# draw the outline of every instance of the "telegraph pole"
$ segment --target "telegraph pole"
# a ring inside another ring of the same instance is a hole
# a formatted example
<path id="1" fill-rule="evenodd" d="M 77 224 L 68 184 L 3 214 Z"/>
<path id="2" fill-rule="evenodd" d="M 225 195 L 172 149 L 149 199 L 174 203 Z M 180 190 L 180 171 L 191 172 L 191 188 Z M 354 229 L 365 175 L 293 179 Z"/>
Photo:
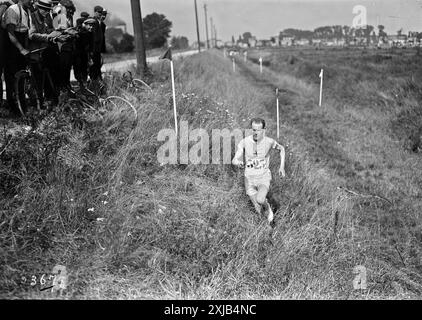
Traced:
<path id="1" fill-rule="evenodd" d="M 199 26 L 198 19 L 197 6 L 197 2 L 198 1 L 194 0 L 195 8 L 196 25 L 197 33 L 198 48 L 198 52 L 200 52 L 200 41 Z"/>
<path id="2" fill-rule="evenodd" d="M 217 47 L 217 38 L 218 40 L 217 35 L 217 30 L 215 26 L 214 25 L 214 29 L 215 43 L 215 47 Z"/>
<path id="3" fill-rule="evenodd" d="M 212 17 L 210 17 L 210 21 L 211 35 L 211 47 L 213 47 L 213 33 L 214 29 L 213 25 L 213 21 Z"/>
<path id="4" fill-rule="evenodd" d="M 143 25 L 142 21 L 142 17 L 140 0 L 131 0 L 132 20 L 133 20 L 134 32 L 136 51 L 137 65 L 137 69 L 142 73 L 140 74 L 145 75 L 147 71 L 146 55 L 145 48 L 145 42 Z"/>
<path id="5" fill-rule="evenodd" d="M 208 29 L 208 25 L 207 10 L 207 6 L 208 5 L 204 4 L 205 18 L 206 35 L 206 39 L 207 49 L 209 49 L 209 42 Z"/>

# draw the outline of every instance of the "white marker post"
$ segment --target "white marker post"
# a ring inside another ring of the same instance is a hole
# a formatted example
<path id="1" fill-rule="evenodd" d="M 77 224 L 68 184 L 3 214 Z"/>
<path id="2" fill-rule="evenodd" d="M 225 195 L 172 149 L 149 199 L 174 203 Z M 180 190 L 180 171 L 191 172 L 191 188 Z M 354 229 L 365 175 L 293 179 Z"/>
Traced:
<path id="1" fill-rule="evenodd" d="M 175 127 L 176 137 L 178 134 L 178 130 L 177 113 L 176 103 L 175 88 L 174 71 L 174 69 L 173 60 L 170 60 L 171 64 L 171 68 L 172 86 L 172 90 L 174 110 L 174 115 Z"/>
<path id="2" fill-rule="evenodd" d="M 279 90 L 280 89 L 276 88 L 276 99 L 277 115 L 277 137 L 278 141 L 280 137 L 280 122 L 279 105 Z"/>
<path id="3" fill-rule="evenodd" d="M 260 72 L 262 75 L 263 70 L 262 63 L 262 57 L 259 58 L 260 66 Z"/>
<path id="4" fill-rule="evenodd" d="M 162 57 L 161 55 L 160 59 L 168 59 L 170 62 L 171 70 L 172 88 L 172 92 L 174 109 L 174 113 L 175 129 L 176 135 L 177 137 L 178 131 L 177 113 L 176 104 L 175 87 L 174 72 L 174 68 L 172 56 L 171 47 L 170 45 L 169 47 Z"/>
<path id="5" fill-rule="evenodd" d="M 226 49 L 225 47 L 223 51 L 224 53 L 224 58 L 226 58 L 227 54 L 226 53 Z"/>
<path id="6" fill-rule="evenodd" d="M 246 50 L 244 53 L 244 61 L 246 64 L 247 60 L 247 56 L 248 54 Z"/>
<path id="7" fill-rule="evenodd" d="M 233 66 L 233 72 L 237 71 L 236 70 L 236 66 L 234 57 L 232 58 Z"/>
<path id="8" fill-rule="evenodd" d="M 322 100 L 323 88 L 323 83 L 324 71 L 325 70 L 321 69 L 321 72 L 319 76 L 321 78 L 320 89 L 320 94 L 319 105 L 321 108 L 322 104 Z"/>

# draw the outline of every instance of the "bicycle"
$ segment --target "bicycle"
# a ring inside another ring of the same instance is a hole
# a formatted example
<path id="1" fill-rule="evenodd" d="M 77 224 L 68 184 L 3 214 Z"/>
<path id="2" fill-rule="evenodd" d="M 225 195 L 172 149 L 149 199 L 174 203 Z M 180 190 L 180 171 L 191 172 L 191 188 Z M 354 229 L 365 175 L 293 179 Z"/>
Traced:
<path id="1" fill-rule="evenodd" d="M 47 79 L 51 88 L 55 91 L 55 87 L 48 69 L 42 66 L 41 61 L 35 61 L 31 60 L 30 55 L 35 53 L 39 53 L 48 48 L 44 47 L 42 48 L 30 51 L 26 58 L 28 63 L 25 69 L 18 71 L 15 75 L 15 80 L 14 84 L 15 92 L 15 96 L 18 108 L 23 117 L 25 117 L 24 106 L 26 106 L 26 102 L 27 96 L 29 100 L 35 101 L 38 112 L 41 111 L 41 105 L 44 100 L 44 96 L 39 97 L 38 93 L 43 94 L 45 87 L 45 83 Z M 37 81 L 31 67 L 32 63 L 37 63 L 41 67 L 42 75 L 42 79 L 41 88 L 38 88 Z"/>

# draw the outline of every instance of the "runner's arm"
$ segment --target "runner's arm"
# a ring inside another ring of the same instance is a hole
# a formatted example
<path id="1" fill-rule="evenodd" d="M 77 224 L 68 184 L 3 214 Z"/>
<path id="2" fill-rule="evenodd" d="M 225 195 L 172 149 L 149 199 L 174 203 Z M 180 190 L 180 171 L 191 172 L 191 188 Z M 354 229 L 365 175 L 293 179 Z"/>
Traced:
<path id="1" fill-rule="evenodd" d="M 285 177 L 285 148 L 276 141 L 274 139 L 273 149 L 279 150 L 280 152 L 280 163 L 279 174 L 283 177 Z"/>
<path id="2" fill-rule="evenodd" d="M 232 164 L 236 166 L 241 166 L 243 165 L 243 161 L 242 160 L 244 151 L 244 147 L 242 142 L 241 141 L 237 147 L 237 150 L 235 155 L 232 161 Z"/>

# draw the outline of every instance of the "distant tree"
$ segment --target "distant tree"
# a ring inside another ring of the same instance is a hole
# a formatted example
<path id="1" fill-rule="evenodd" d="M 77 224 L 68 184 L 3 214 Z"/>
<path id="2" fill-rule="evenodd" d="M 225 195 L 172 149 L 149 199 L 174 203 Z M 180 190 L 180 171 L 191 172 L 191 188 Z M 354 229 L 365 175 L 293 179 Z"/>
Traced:
<path id="1" fill-rule="evenodd" d="M 373 33 L 374 27 L 371 25 L 367 25 L 365 29 L 365 35 L 367 40 L 367 44 L 368 46 L 370 45 L 371 35 L 372 31 Z"/>
<path id="2" fill-rule="evenodd" d="M 125 33 L 124 35 L 123 33 L 123 38 L 120 42 L 120 43 L 117 49 L 116 48 L 116 52 L 132 52 L 134 49 L 135 48 L 134 43 L 134 36 L 131 35 L 127 33 Z"/>
<path id="3" fill-rule="evenodd" d="M 345 37 L 345 40 L 346 44 L 349 44 L 350 40 L 350 29 L 352 29 L 348 26 L 343 26 L 343 33 Z"/>
<path id="4" fill-rule="evenodd" d="M 375 31 L 372 31 L 371 38 L 374 44 L 375 42 L 375 45 L 378 41 L 378 39 Z"/>
<path id="5" fill-rule="evenodd" d="M 106 34 L 105 32 L 106 39 L 118 39 L 119 41 L 121 40 L 123 36 L 123 32 L 122 29 L 118 28 L 110 27 L 106 29 Z"/>
<path id="6" fill-rule="evenodd" d="M 235 43 L 235 39 L 233 35 L 232 37 L 232 45 L 236 44 Z"/>
<path id="7" fill-rule="evenodd" d="M 189 43 L 187 38 L 183 36 L 179 36 L 181 37 L 172 37 L 171 42 L 172 47 L 176 49 L 185 49 L 189 47 Z"/>
<path id="8" fill-rule="evenodd" d="M 251 37 L 252 39 L 252 34 L 250 32 L 246 32 L 244 33 L 243 34 L 243 40 L 246 42 L 248 42 Z"/>
<path id="9" fill-rule="evenodd" d="M 145 36 L 145 40 L 149 49 L 163 47 L 169 37 L 170 31 L 171 33 L 172 22 L 166 19 L 166 18 L 163 14 L 159 14 L 154 12 L 154 13 L 148 15 L 144 17 L 143 22 Z"/>
<path id="10" fill-rule="evenodd" d="M 106 29 L 106 43 L 111 47 L 113 52 L 121 53 L 124 52 L 132 52 L 134 48 L 134 37 L 128 34 L 129 33 L 125 33 L 119 28 L 115 28 L 111 27 Z"/>
<path id="11" fill-rule="evenodd" d="M 343 30 L 342 26 L 338 25 L 334 25 L 336 26 L 333 26 L 333 36 L 338 39 L 342 38 L 343 36 Z"/>
<path id="12" fill-rule="evenodd" d="M 402 29 L 401 29 L 397 31 L 397 35 L 400 36 L 402 35 Z"/>
<path id="13" fill-rule="evenodd" d="M 286 29 L 281 32 L 279 37 L 281 38 L 284 36 L 288 36 L 293 37 L 296 39 L 307 39 L 309 40 L 313 38 L 314 34 L 314 32 L 312 31 L 289 28 L 287 29 Z"/>
<path id="14" fill-rule="evenodd" d="M 360 38 L 365 36 L 365 32 L 363 28 L 361 27 L 359 27 L 355 29 L 355 35 L 356 37 L 360 37 Z"/>
<path id="15" fill-rule="evenodd" d="M 334 34 L 333 29 L 331 26 L 322 26 L 324 27 L 319 27 L 314 30 L 314 32 L 317 37 L 327 39 L 325 40 L 332 39 Z"/>
<path id="16" fill-rule="evenodd" d="M 380 40 L 384 43 L 386 43 L 386 41 L 387 33 L 383 30 L 386 28 L 382 25 L 378 25 L 378 29 L 379 31 L 378 35 L 379 39 Z"/>

